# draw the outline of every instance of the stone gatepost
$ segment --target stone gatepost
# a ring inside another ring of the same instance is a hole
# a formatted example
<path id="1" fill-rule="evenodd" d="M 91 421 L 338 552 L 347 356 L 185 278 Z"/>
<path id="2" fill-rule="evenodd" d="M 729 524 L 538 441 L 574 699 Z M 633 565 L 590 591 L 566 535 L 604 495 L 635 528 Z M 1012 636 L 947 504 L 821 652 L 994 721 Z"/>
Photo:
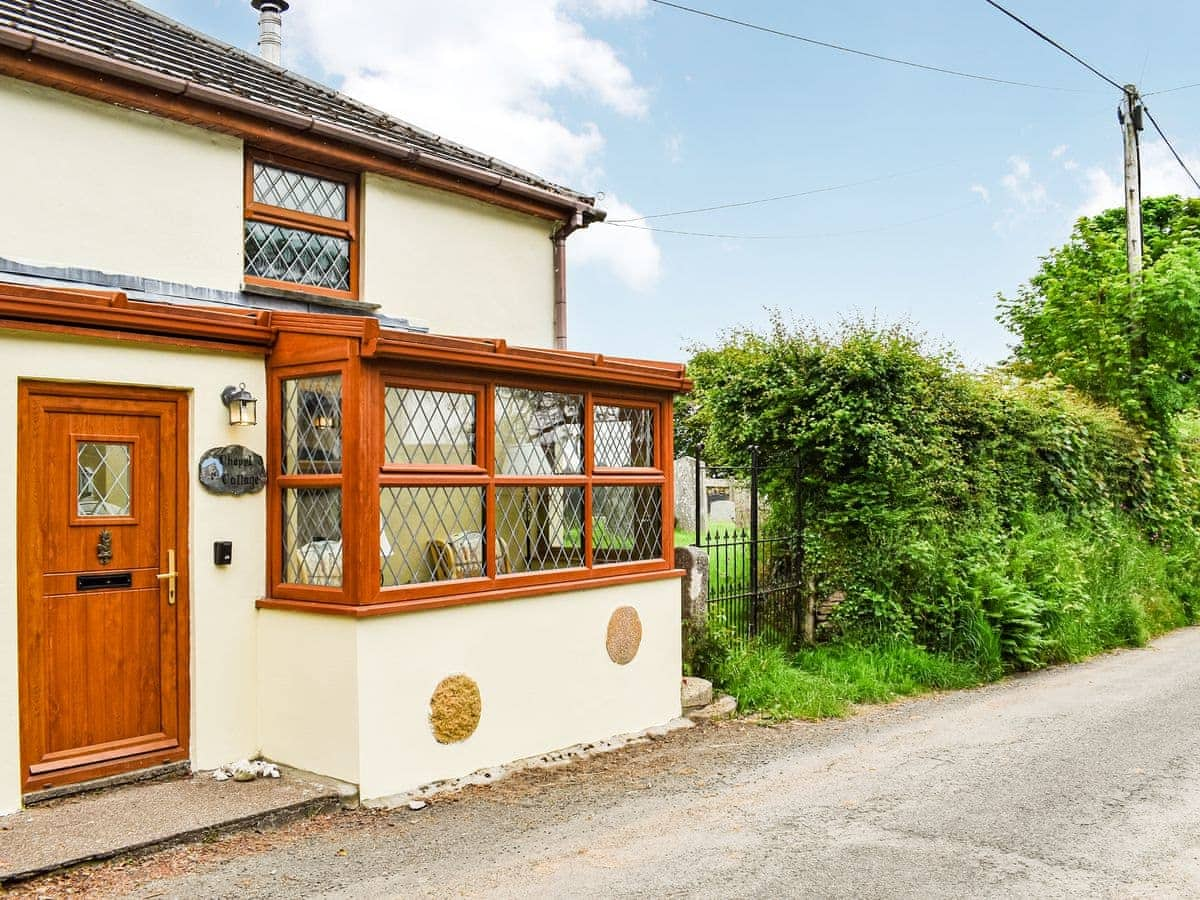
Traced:
<path id="1" fill-rule="evenodd" d="M 709 559 L 704 551 L 696 547 L 677 547 L 675 551 L 675 568 L 683 569 L 685 574 L 682 580 L 681 605 L 683 661 L 686 666 L 690 666 L 696 651 L 707 632 L 707 607 L 709 580 Z"/>
<path id="2" fill-rule="evenodd" d="M 691 535 L 692 541 L 697 528 L 696 517 L 696 462 L 694 457 L 684 456 L 676 459 L 674 465 L 674 512 L 676 528 Z M 706 487 L 706 467 L 702 462 L 700 483 L 701 499 L 700 511 L 701 519 L 699 526 L 702 533 L 707 526 L 708 510 Z"/>

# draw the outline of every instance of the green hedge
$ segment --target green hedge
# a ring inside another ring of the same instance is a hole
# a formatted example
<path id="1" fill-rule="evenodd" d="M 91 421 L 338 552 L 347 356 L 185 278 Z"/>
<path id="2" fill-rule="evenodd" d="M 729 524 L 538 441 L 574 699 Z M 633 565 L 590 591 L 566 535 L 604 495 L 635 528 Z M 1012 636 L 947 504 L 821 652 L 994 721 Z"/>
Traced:
<path id="1" fill-rule="evenodd" d="M 764 479 L 772 502 L 771 527 L 791 528 L 803 512 L 809 571 L 819 596 L 842 590 L 847 596 L 834 617 L 838 632 L 847 642 L 898 641 L 959 658 L 992 673 L 1078 659 L 1108 647 L 1143 643 L 1148 636 L 1192 620 L 1197 609 L 1195 516 L 1198 508 L 1195 425 L 1186 419 L 1168 441 L 1154 439 L 1051 379 L 1029 383 L 1001 373 L 969 373 L 951 354 L 926 350 L 919 339 L 905 330 L 852 321 L 832 336 L 778 322 L 767 333 L 734 332 L 719 347 L 699 351 L 689 366 L 697 391 L 679 407 L 680 446 L 702 437 L 710 462 L 744 463 L 751 445 L 780 466 L 780 477 Z"/>

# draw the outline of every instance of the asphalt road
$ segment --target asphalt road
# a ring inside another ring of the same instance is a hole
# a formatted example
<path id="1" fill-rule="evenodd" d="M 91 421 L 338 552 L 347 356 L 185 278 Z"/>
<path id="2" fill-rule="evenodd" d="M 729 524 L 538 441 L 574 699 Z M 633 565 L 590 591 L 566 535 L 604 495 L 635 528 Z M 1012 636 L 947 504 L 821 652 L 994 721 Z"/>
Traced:
<path id="1" fill-rule="evenodd" d="M 128 883 L 110 882 L 110 888 L 142 897 L 631 896 L 1045 897 L 1050 896 L 1200 896 L 1200 629 L 1186 629 L 1141 650 L 1123 652 L 979 689 L 870 709 L 847 721 L 765 727 L 742 723 L 692 729 L 655 743 L 548 773 L 527 774 L 421 810 L 344 815 L 249 849 L 236 843 L 185 866 L 134 870 Z"/>

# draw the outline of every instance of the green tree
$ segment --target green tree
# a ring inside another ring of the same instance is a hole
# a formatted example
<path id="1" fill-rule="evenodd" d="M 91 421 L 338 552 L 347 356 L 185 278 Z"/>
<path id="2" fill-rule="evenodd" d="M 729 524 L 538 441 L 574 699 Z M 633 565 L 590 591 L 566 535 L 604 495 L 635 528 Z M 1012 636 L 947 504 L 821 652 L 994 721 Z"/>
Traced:
<path id="1" fill-rule="evenodd" d="M 1200 245 L 1200 200 L 1168 196 L 1144 201 L 1145 271 L 1133 282 L 1126 271 L 1124 210 L 1116 209 L 1077 222 L 1069 241 L 1044 257 L 1039 272 L 1011 298 L 1000 296 L 1000 320 L 1020 338 L 1013 355 L 1013 370 L 1030 379 L 1053 375 L 1101 403 L 1114 406 L 1130 422 L 1153 433 L 1160 441 L 1169 441 L 1179 412 L 1200 405 Z"/>

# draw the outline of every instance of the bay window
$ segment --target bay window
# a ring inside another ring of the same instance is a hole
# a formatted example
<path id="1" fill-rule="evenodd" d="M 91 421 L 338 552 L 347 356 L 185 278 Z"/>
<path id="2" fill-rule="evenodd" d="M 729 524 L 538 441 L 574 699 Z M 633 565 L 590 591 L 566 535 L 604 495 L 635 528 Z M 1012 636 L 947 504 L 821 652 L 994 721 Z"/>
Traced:
<path id="1" fill-rule="evenodd" d="M 557 351 L 523 350 L 497 342 L 380 332 L 356 337 L 363 324 L 330 318 L 343 333 L 332 342 L 346 351 L 340 359 L 315 359 L 312 338 L 283 332 L 273 354 L 271 426 L 278 436 L 272 451 L 271 511 L 272 579 L 262 605 L 372 615 L 673 575 L 672 441 L 672 394 L 686 384 L 680 367 L 615 361 Z"/>

